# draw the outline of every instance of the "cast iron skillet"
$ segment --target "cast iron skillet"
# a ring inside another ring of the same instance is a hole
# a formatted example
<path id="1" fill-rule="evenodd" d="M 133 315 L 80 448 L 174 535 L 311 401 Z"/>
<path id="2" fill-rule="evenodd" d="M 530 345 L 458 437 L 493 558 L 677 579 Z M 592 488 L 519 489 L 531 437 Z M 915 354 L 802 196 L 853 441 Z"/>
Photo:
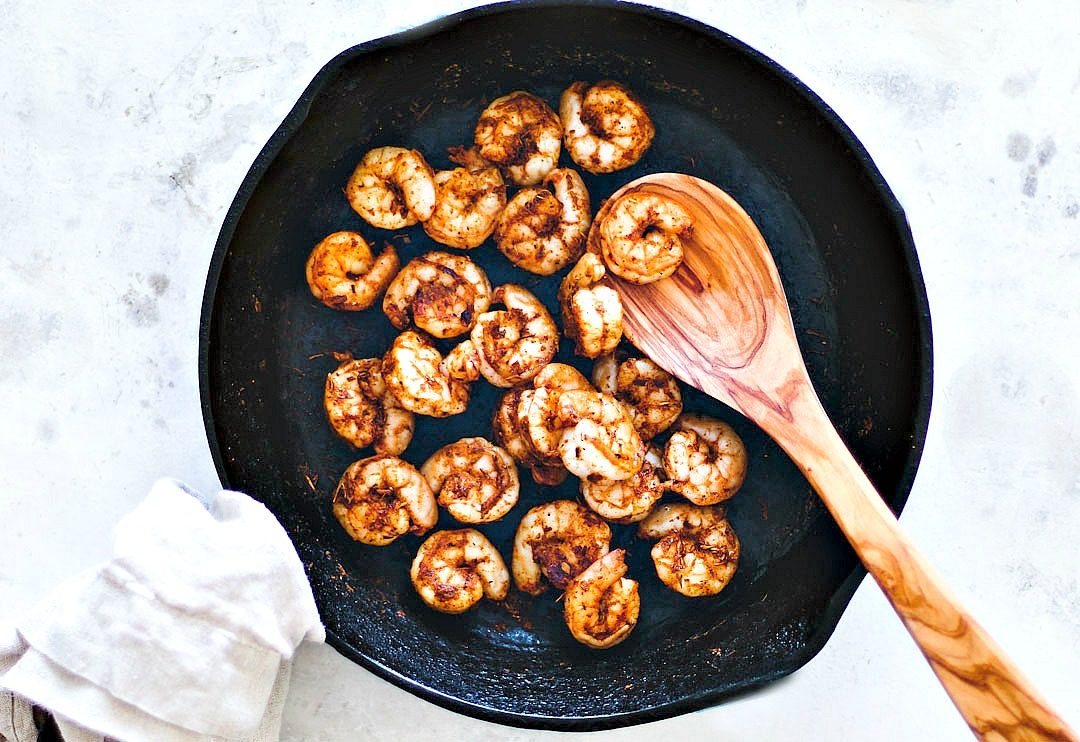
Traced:
<path id="1" fill-rule="evenodd" d="M 535 91 L 556 106 L 559 93 L 570 81 L 612 78 L 628 84 L 649 106 L 659 134 L 637 166 L 609 176 L 585 176 L 595 207 L 620 184 L 651 171 L 682 171 L 706 178 L 730 192 L 753 217 L 774 252 L 812 378 L 831 417 L 880 492 L 898 513 L 910 489 L 926 429 L 932 387 L 929 311 L 912 239 L 901 208 L 857 139 L 819 98 L 774 62 L 721 32 L 667 12 L 610 2 L 572 4 L 543 2 L 485 7 L 345 51 L 323 68 L 257 158 L 226 217 L 209 270 L 200 339 L 200 382 L 208 440 L 223 483 L 260 499 L 278 516 L 302 555 L 331 643 L 344 654 L 412 693 L 459 712 L 514 725 L 578 730 L 629 725 L 698 709 L 795 671 L 821 649 L 865 572 L 797 469 L 761 431 L 725 407 L 695 392 L 686 393 L 687 409 L 719 416 L 734 424 L 752 453 L 748 481 L 728 509 L 744 551 L 736 581 L 718 598 L 691 600 L 658 583 L 645 545 L 619 526 L 613 544 L 630 550 L 631 574 L 641 581 L 642 616 L 627 642 L 605 652 L 589 651 L 569 638 L 555 594 L 483 604 L 464 616 L 446 617 L 424 607 L 409 584 L 407 568 L 420 540 L 408 536 L 383 549 L 352 543 L 330 514 L 330 494 L 344 468 L 362 455 L 332 435 L 321 408 L 322 383 L 337 350 L 364 357 L 382 354 L 396 333 L 381 312 L 342 313 L 318 305 L 305 286 L 303 264 L 314 243 L 333 230 L 356 229 L 378 243 L 392 241 L 407 259 L 434 246 L 419 228 L 384 234 L 360 222 L 341 193 L 349 174 L 367 148 L 391 144 L 418 148 L 438 167 L 448 167 L 446 147 L 471 141 L 472 128 L 486 101 L 517 88 Z M 498 391 L 481 381 L 465 414 L 440 421 L 421 417 L 407 459 L 419 465 L 435 448 L 465 435 L 485 435 Z M 577 497 L 574 485 L 541 489 L 524 476 L 521 502 L 503 521 L 481 528 L 508 558 L 516 521 L 528 507 L 558 497 Z M 521 281 L 552 306 L 557 281 L 516 271 L 490 243 L 468 253 L 486 269 L 493 283 Z M 589 369 L 564 348 L 558 359 Z M 438 527 L 455 527 L 445 512 Z"/>

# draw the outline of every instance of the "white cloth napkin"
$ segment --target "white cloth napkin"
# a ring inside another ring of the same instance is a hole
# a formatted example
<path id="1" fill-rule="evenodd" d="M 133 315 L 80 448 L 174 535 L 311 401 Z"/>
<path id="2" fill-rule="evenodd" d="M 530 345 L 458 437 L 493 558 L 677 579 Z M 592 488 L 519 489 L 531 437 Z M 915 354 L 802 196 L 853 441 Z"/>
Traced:
<path id="1" fill-rule="evenodd" d="M 0 691 L 0 738 L 26 740 L 27 700 L 53 712 L 66 739 L 98 739 L 105 736 L 123 740 L 276 740 L 293 653 L 302 640 L 324 641 L 325 635 L 304 570 L 285 531 L 265 507 L 239 492 L 221 491 L 207 503 L 177 480 L 163 479 L 155 484 L 144 501 L 117 524 L 112 559 L 58 586 L 10 630 L 0 630 L 0 687 L 14 695 L 5 699 Z"/>

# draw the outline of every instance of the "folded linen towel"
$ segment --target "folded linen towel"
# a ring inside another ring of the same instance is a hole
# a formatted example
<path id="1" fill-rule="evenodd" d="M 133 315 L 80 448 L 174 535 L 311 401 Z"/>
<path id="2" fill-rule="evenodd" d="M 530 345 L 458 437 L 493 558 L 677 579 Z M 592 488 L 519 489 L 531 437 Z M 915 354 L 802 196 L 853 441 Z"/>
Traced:
<path id="1" fill-rule="evenodd" d="M 84 739 L 106 736 L 124 740 L 277 739 L 292 654 L 302 640 L 323 641 L 325 636 L 304 570 L 286 533 L 267 509 L 242 493 L 222 491 L 208 503 L 175 479 L 157 481 L 144 501 L 117 525 L 112 559 L 58 586 L 18 622 L 14 630 L 0 631 L 0 687 L 15 695 L 8 703 L 0 696 L 0 737 L 26 733 L 26 700 L 52 711 L 67 739 L 91 731 Z"/>

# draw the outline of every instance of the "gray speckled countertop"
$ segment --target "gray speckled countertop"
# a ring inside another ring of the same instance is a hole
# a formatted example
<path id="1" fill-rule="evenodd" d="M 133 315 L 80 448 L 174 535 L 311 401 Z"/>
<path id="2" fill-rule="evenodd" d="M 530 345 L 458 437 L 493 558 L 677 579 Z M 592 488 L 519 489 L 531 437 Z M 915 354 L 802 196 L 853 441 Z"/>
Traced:
<path id="1" fill-rule="evenodd" d="M 174 474 L 205 490 L 218 486 L 200 418 L 195 355 L 201 294 L 214 241 L 230 200 L 256 154 L 321 65 L 347 47 L 474 4 L 450 0 L 347 2 L 7 2 L 0 13 L 0 236 L 0 621 L 60 580 L 108 554 L 111 527 L 161 474 Z M 726 30 L 789 68 L 835 108 L 866 146 L 907 210 L 921 259 L 933 314 L 936 358 L 934 408 L 923 462 L 902 522 L 971 610 L 1075 726 L 1080 728 L 1080 548 L 1080 180 L 1080 19 L 1069 2 L 985 3 L 974 0 L 885 0 L 844 4 L 807 0 L 658 3 Z M 636 740 L 658 735 L 718 739 L 964 739 L 965 727 L 873 583 L 864 582 L 824 651 L 794 676 L 727 705 L 643 727 L 600 734 L 595 738 Z M 451 714 L 383 682 L 324 646 L 310 646 L 298 655 L 284 729 L 286 739 L 530 739 L 550 735 L 507 729 Z"/>

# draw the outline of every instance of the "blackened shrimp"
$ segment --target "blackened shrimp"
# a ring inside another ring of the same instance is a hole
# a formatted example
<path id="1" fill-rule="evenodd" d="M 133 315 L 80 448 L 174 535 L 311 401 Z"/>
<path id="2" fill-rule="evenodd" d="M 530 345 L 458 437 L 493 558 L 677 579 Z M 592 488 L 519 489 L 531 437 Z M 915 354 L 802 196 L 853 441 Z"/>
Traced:
<path id="1" fill-rule="evenodd" d="M 558 430 L 551 429 L 555 415 L 556 389 L 590 389 L 589 381 L 574 368 L 561 363 L 550 363 L 532 379 L 532 387 L 511 389 L 503 395 L 490 426 L 495 430 L 495 440 L 519 463 L 528 468 L 537 484 L 555 485 L 564 482 L 567 473 L 562 457 L 558 455 Z"/>
<path id="2" fill-rule="evenodd" d="M 558 418 L 558 399 L 563 391 L 578 389 L 590 390 L 591 386 L 586 378 L 573 367 L 559 363 L 550 363 L 533 380 L 533 388 L 512 391 L 516 393 L 516 409 L 506 412 L 508 419 L 505 430 L 512 430 L 524 453 L 520 461 L 530 467 L 535 481 L 544 484 L 558 484 L 565 478 L 567 471 L 563 465 L 559 447 L 564 426 Z"/>
<path id="3" fill-rule="evenodd" d="M 684 258 L 683 240 L 692 234 L 693 226 L 692 217 L 682 206 L 672 200 L 656 194 L 639 192 L 629 192 L 619 197 L 598 220 L 596 225 L 601 256 L 606 267 L 615 275 L 632 283 L 645 284 L 663 279 L 674 273 Z"/>
<path id="4" fill-rule="evenodd" d="M 428 482 L 438 501 L 456 520 L 466 523 L 482 523 L 496 521 L 510 511 L 519 498 L 519 482 L 516 465 L 507 451 L 481 437 L 467 437 L 440 448 L 419 469 Z"/>
<path id="5" fill-rule="evenodd" d="M 580 485 L 580 491 L 585 502 L 597 514 L 610 521 L 620 523 L 631 523 L 639 521 L 646 517 L 665 490 L 666 483 L 661 464 L 661 452 L 655 447 L 650 447 L 639 470 L 630 478 L 622 480 L 608 480 L 604 479 L 593 481 L 582 479 Z"/>
<path id="6" fill-rule="evenodd" d="M 620 363 L 610 354 L 599 358 L 594 366 L 592 379 L 597 390 L 612 395 L 628 406 L 636 428 L 643 439 L 649 440 L 670 427 L 682 412 L 682 399 L 678 381 L 649 358 L 628 358 Z"/>
<path id="7" fill-rule="evenodd" d="M 423 542 L 411 566 L 410 575 L 414 588 L 427 605 L 441 612 L 452 614 L 462 613 L 485 597 L 492 600 L 503 600 L 508 593 L 510 579 L 505 563 L 497 550 L 485 536 L 475 529 L 468 529 L 437 531 Z"/>
<path id="8" fill-rule="evenodd" d="M 627 569 L 624 550 L 617 549 L 600 558 L 569 583 L 564 596 L 564 618 L 571 633 L 577 641 L 596 649 L 609 648 L 625 640 L 636 624 L 640 613 L 640 599 L 637 582 L 625 576 Z"/>
<path id="9" fill-rule="evenodd" d="M 383 358 L 382 373 L 388 389 L 404 408 L 418 414 L 439 417 L 454 415 L 464 412 L 468 404 L 469 388 L 467 384 L 448 375 L 442 366 L 443 357 L 427 337 L 413 331 L 406 331 L 399 335 Z"/>
<path id="10" fill-rule="evenodd" d="M 523 91 L 514 91 L 491 102 L 481 115 L 476 126 L 474 140 L 483 158 L 500 166 L 516 185 L 533 185 L 540 182 L 557 164 L 561 147 L 562 128 L 559 119 L 547 103 L 533 94 Z"/>
<path id="11" fill-rule="evenodd" d="M 512 572 L 517 588 L 529 594 L 538 595 L 546 589 L 545 581 L 560 590 L 565 589 L 571 580 L 609 551 L 611 528 L 597 516 L 578 503 L 566 500 L 557 500 L 530 509 L 522 519 L 516 532 L 512 558 Z"/>
<path id="12" fill-rule="evenodd" d="M 720 420 L 699 415 L 683 414 L 674 425 L 675 430 L 664 449 L 664 470 L 671 481 L 670 488 L 697 505 L 712 505 L 726 500 L 733 496 L 743 484 L 747 469 L 747 453 L 744 443 L 731 426 Z"/>
<path id="13" fill-rule="evenodd" d="M 722 506 L 701 507 L 686 503 L 661 505 L 640 524 L 638 534 L 643 538 L 660 540 L 652 547 L 651 553 L 658 577 L 667 586 L 686 596 L 694 597 L 718 594 L 728 585 L 737 569 L 740 551 L 740 544 Z"/>
<path id="14" fill-rule="evenodd" d="M 616 480 L 628 479 L 638 472 L 644 461 L 646 448 L 635 428 L 627 408 L 613 397 L 591 390 L 570 390 L 559 394 L 555 426 L 563 428 L 560 435 L 559 450 L 564 466 L 572 473 L 581 478 Z"/>
<path id="15" fill-rule="evenodd" d="M 394 456 L 379 455 L 357 461 L 347 468 L 333 494 L 333 512 L 345 530 L 354 540 L 370 545 L 387 545 L 405 533 L 423 534 L 435 525 L 438 516 L 436 500 L 426 480 L 412 465 Z"/>
<path id="16" fill-rule="evenodd" d="M 419 328 L 438 338 L 451 338 L 468 332 L 474 327 L 477 317 L 489 308 L 491 301 L 491 286 L 483 270 L 467 257 L 440 251 L 432 251 L 410 261 L 397 275 L 387 289 L 382 308 L 393 325 L 400 329 L 408 328 L 411 320 Z"/>
<path id="17" fill-rule="evenodd" d="M 432 217 L 436 202 L 436 188 L 432 169 L 419 151 L 396 147 L 379 147 L 366 153 L 348 181 L 345 191 L 347 199 L 354 210 L 371 225 L 383 229 L 400 229 Z"/>
<path id="18" fill-rule="evenodd" d="M 517 284 L 504 284 L 493 291 L 492 304 L 503 304 L 505 309 L 486 312 L 478 317 L 469 339 L 452 351 L 454 362 L 449 370 L 457 379 L 474 380 L 476 372 L 495 386 L 510 387 L 533 378 L 552 360 L 558 348 L 558 331 L 553 319 L 543 304 L 530 292 Z"/>
<path id="19" fill-rule="evenodd" d="M 584 183 L 576 172 L 567 168 L 555 168 L 545 176 L 542 187 L 524 188 L 513 197 L 500 216 L 494 233 L 498 248 L 512 263 L 525 270 L 541 275 L 549 275 L 558 271 L 582 255 L 591 222 L 589 195 Z"/>
<path id="20" fill-rule="evenodd" d="M 307 282 L 312 295 L 328 307 L 350 311 L 361 311 L 372 306 L 394 277 L 400 266 L 398 254 L 391 245 L 386 245 L 381 253 L 375 258 L 367 241 L 357 232 L 342 231 L 330 234 L 317 244 L 310 254 L 305 267 Z"/>
<path id="21" fill-rule="evenodd" d="M 436 199 L 435 208 L 431 217 L 422 223 L 424 230 L 435 241 L 454 248 L 469 249 L 479 246 L 490 236 L 506 203 L 506 186 L 498 169 L 472 152 L 461 148 L 451 148 L 451 160 L 464 166 L 435 173 Z"/>
<path id="22" fill-rule="evenodd" d="M 565 478 L 567 473 L 560 460 L 553 466 L 547 466 L 534 453 L 524 435 L 518 416 L 518 407 L 521 396 L 525 390 L 521 388 L 514 388 L 506 391 L 496 407 L 492 422 L 493 436 L 495 441 L 510 454 L 513 459 L 529 469 L 535 482 L 542 484 L 553 485 L 561 483 Z"/>
<path id="23" fill-rule="evenodd" d="M 324 406 L 330 423 L 337 434 L 357 448 L 373 445 L 377 454 L 400 455 L 412 440 L 415 422 L 413 413 L 405 410 L 387 388 L 381 373 L 382 362 L 379 358 L 355 359 L 341 354 L 339 367 L 327 375 L 324 391 Z"/>
<path id="24" fill-rule="evenodd" d="M 644 105 L 627 88 L 613 81 L 602 81 L 588 87 L 585 82 L 574 82 L 562 95 L 560 101 L 560 113 L 566 148 L 574 162 L 591 173 L 608 173 L 623 169 L 636 163 L 653 142 L 655 128 Z"/>
<path id="25" fill-rule="evenodd" d="M 584 389 L 593 389 L 592 385 L 582 373 L 572 366 L 561 363 L 550 363 L 542 371 L 533 378 L 532 383 L 533 387 L 538 389 L 543 388 L 563 390 Z"/>
<path id="26" fill-rule="evenodd" d="M 561 309 L 564 333 L 575 342 L 575 353 L 592 359 L 613 351 L 618 346 L 623 334 L 623 310 L 620 297 L 614 289 L 598 284 L 607 271 L 598 255 L 587 251 L 562 280 L 558 296 Z"/>

